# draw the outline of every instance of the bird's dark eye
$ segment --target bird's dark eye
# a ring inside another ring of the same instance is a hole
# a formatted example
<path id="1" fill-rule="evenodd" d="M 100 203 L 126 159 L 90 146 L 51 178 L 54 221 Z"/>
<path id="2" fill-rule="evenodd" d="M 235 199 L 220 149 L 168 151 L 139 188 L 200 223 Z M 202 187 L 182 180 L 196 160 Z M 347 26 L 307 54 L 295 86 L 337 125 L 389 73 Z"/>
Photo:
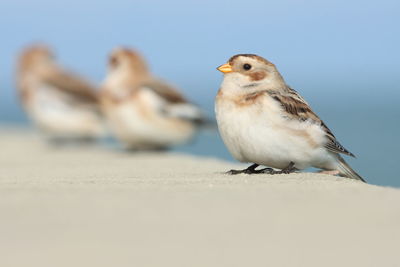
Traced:
<path id="1" fill-rule="evenodd" d="M 114 56 L 113 55 L 110 59 L 110 64 L 112 67 L 116 67 L 118 64 L 118 59 Z"/>
<path id="2" fill-rule="evenodd" d="M 246 64 L 243 65 L 243 69 L 246 70 L 246 71 L 251 69 L 253 67 L 251 65 L 246 63 Z"/>

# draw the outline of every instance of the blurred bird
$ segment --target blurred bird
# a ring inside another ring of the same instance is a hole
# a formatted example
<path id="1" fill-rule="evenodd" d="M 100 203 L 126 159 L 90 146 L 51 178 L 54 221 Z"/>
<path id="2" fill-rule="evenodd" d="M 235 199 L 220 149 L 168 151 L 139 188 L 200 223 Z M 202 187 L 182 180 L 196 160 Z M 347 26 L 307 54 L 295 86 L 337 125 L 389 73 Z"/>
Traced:
<path id="1" fill-rule="evenodd" d="M 109 60 L 109 72 L 103 84 L 101 96 L 103 110 L 107 117 L 111 130 L 115 135 L 117 139 L 129 149 L 160 149 L 184 143 L 190 140 L 194 135 L 198 126 L 203 123 L 204 119 L 201 110 L 196 106 L 186 100 L 182 94 L 169 85 L 153 77 L 149 70 L 145 61 L 137 52 L 124 48 L 117 48 L 111 54 Z"/>
<path id="2" fill-rule="evenodd" d="M 19 60 L 17 75 L 17 83 L 19 90 L 21 101 L 26 111 L 35 124 L 53 141 L 83 140 L 87 140 L 99 137 L 104 134 L 104 127 L 98 103 L 98 99 L 95 89 L 85 81 L 65 71 L 57 64 L 51 51 L 48 47 L 41 45 L 36 45 L 28 48 L 23 51 Z"/>
<path id="3" fill-rule="evenodd" d="M 243 170 L 230 170 L 229 174 L 248 173 L 288 173 L 306 168 L 311 166 L 365 182 L 345 161 L 339 154 L 354 156 L 339 143 L 331 131 L 324 123 L 311 109 L 307 102 L 294 90 L 287 85 L 274 64 L 259 56 L 251 54 L 241 54 L 231 57 L 227 63 L 217 68 L 224 73 L 224 79 L 217 95 L 215 108 L 218 127 L 223 140 L 231 153 L 237 160 L 254 164 Z M 279 171 L 268 168 L 256 170 L 259 165 L 263 165 L 279 169 Z"/>

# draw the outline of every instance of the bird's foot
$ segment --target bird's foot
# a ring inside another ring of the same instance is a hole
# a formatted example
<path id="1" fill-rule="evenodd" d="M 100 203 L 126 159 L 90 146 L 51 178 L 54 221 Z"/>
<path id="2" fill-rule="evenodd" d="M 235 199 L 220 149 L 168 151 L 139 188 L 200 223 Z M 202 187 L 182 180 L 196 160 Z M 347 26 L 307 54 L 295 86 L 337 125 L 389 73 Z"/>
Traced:
<path id="1" fill-rule="evenodd" d="M 256 168 L 260 165 L 256 164 L 254 164 L 243 170 L 231 170 L 226 173 L 232 175 L 240 174 L 244 173 L 245 174 L 252 174 L 263 173 L 262 171 L 265 169 L 260 170 L 256 170 Z"/>
<path id="2" fill-rule="evenodd" d="M 278 171 L 271 169 L 272 170 L 266 173 L 273 174 L 289 174 L 294 172 L 298 170 L 294 167 L 295 163 L 294 162 L 290 162 L 289 165 L 281 170 Z M 268 167 L 267 169 L 269 169 Z"/>
<path id="3" fill-rule="evenodd" d="M 227 170 L 226 174 L 234 175 L 238 174 L 245 173 L 245 171 L 248 169 L 240 170 L 236 170 L 232 169 L 228 171 Z"/>
<path id="4" fill-rule="evenodd" d="M 264 168 L 260 170 L 258 170 L 258 173 L 269 174 L 275 174 L 276 171 L 274 169 L 270 168 Z"/>
<path id="5" fill-rule="evenodd" d="M 278 171 L 271 168 L 265 168 L 258 170 L 255 169 L 259 166 L 258 164 L 254 164 L 245 169 L 241 170 L 231 170 L 226 173 L 232 175 L 233 175 L 245 173 L 243 174 L 272 174 L 270 175 L 277 174 L 288 174 L 296 171 L 298 170 L 294 167 L 295 163 L 294 162 L 290 162 L 288 166 L 283 169 Z"/>

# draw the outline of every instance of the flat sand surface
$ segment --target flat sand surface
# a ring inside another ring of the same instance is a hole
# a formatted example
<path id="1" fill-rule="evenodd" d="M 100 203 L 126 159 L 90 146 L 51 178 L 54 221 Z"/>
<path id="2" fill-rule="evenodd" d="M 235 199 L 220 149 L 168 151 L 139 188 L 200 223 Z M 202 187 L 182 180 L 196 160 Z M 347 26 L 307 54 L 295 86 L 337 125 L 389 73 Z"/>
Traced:
<path id="1" fill-rule="evenodd" d="M 28 132 L 1 130 L 0 138 L 0 266 L 58 267 L 69 266 L 138 266 L 183 266 L 187 267 L 260 266 L 400 266 L 400 190 L 364 184 L 360 182 L 327 175 L 304 173 L 285 175 L 244 175 L 230 176 L 222 173 L 228 169 L 242 166 L 219 160 L 169 153 L 126 153 L 102 147 L 82 147 L 54 148 L 44 145 L 38 137 Z"/>

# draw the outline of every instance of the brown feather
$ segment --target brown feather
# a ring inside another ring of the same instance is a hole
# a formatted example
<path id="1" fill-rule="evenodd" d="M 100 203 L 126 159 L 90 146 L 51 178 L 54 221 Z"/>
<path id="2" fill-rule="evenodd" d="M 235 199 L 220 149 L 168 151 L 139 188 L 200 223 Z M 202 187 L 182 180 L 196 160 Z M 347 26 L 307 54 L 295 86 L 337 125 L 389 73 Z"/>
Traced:
<path id="1" fill-rule="evenodd" d="M 263 71 L 258 71 L 260 72 L 252 72 L 247 75 L 249 76 L 251 81 L 259 81 L 263 79 L 267 76 L 267 73 Z"/>
<path id="2" fill-rule="evenodd" d="M 152 90 L 160 96 L 166 100 L 171 103 L 185 103 L 189 102 L 183 97 L 183 95 L 173 88 L 167 84 L 161 81 L 153 79 L 144 83 L 142 86 L 144 86 Z"/>
<path id="3" fill-rule="evenodd" d="M 234 56 L 229 59 L 228 63 L 232 65 L 236 58 L 243 56 L 243 57 L 247 57 L 255 59 L 265 63 L 265 64 L 269 65 L 273 65 L 274 64 L 270 62 L 262 57 L 259 56 L 254 54 L 238 54 Z"/>
<path id="4" fill-rule="evenodd" d="M 317 124 L 319 124 L 326 134 L 328 141 L 325 148 L 335 153 L 340 153 L 348 155 L 354 157 L 354 155 L 346 149 L 338 142 L 330 129 L 326 125 L 312 110 L 306 101 L 294 90 L 288 87 L 286 90 L 282 91 L 267 91 L 270 96 L 278 102 L 279 102 L 286 112 L 288 118 L 303 121 L 310 120 Z"/>
<path id="5" fill-rule="evenodd" d="M 95 88 L 85 81 L 71 74 L 57 70 L 55 70 L 50 73 L 44 77 L 44 81 L 50 85 L 54 86 L 56 88 L 77 98 L 82 101 L 90 103 L 96 103 L 98 100 L 97 94 Z"/>

